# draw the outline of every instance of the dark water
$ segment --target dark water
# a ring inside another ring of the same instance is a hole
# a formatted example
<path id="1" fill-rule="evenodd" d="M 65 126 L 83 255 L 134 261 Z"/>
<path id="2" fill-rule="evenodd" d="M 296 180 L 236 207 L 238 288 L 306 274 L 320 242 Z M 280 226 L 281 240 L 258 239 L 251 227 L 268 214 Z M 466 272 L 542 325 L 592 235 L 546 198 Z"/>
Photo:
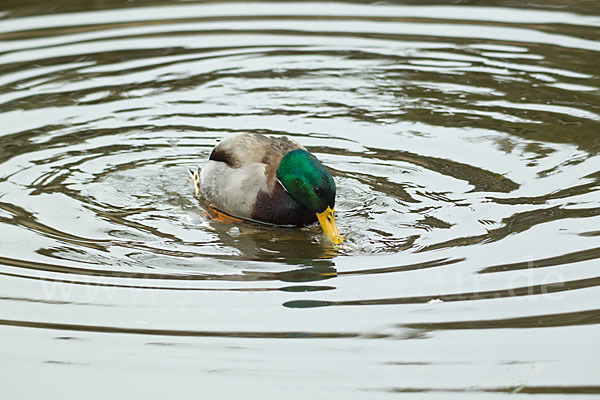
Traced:
<path id="1" fill-rule="evenodd" d="M 52 393 L 68 398 L 215 397 L 364 398 L 563 398 L 573 395 L 600 397 L 600 273 L 600 8 L 595 1 L 547 1 L 526 6 L 514 1 L 385 4 L 337 3 L 62 2 L 10 0 L 0 9 L 0 389 L 7 398 L 40 398 Z M 185 168 L 203 163 L 217 140 L 242 131 L 293 136 L 330 167 L 338 185 L 337 220 L 347 245 L 338 249 L 324 242 L 317 227 L 299 230 L 211 220 L 201 212 L 206 205 L 195 196 Z"/>

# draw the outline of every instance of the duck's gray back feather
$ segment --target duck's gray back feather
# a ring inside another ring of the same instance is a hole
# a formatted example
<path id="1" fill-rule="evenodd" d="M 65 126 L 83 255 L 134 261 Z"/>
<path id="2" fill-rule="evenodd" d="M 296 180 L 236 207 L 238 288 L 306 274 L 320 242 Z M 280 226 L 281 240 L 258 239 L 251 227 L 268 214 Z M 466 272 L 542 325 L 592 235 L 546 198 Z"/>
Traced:
<path id="1" fill-rule="evenodd" d="M 276 172 L 282 157 L 290 151 L 304 147 L 287 137 L 267 137 L 259 134 L 245 133 L 232 136 L 222 141 L 214 148 L 208 161 L 202 169 L 200 175 L 200 189 L 205 198 L 220 210 L 237 217 L 252 219 L 254 205 L 259 194 L 272 193 L 277 183 Z"/>

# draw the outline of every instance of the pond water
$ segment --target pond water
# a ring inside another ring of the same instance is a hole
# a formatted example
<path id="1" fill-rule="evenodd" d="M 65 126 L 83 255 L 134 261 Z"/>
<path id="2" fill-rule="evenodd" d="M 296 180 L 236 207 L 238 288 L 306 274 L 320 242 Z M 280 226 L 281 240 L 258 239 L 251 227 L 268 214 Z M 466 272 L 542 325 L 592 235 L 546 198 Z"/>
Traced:
<path id="1" fill-rule="evenodd" d="M 599 328 L 600 318 L 600 8 L 595 1 L 557 0 L 523 6 L 511 0 L 458 4 L 429 2 L 384 3 L 72 1 L 9 0 L 0 10 L 0 388 L 11 398 L 36 398 L 56 392 L 65 398 L 233 396 L 284 396 L 288 399 L 329 398 L 562 398 L 571 395 L 600 396 Z M 239 132 L 287 135 L 302 143 L 330 168 L 337 184 L 337 222 L 346 242 L 338 248 L 325 242 L 318 226 L 294 229 L 212 219 L 203 212 L 208 205 L 195 196 L 186 169 L 204 163 L 217 141 Z"/>

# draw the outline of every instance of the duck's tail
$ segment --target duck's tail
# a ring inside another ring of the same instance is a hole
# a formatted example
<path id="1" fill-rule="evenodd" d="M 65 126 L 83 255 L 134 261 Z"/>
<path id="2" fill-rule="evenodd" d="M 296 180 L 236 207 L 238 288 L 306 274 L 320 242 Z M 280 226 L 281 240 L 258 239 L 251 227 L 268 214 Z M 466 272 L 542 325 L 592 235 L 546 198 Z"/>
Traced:
<path id="1" fill-rule="evenodd" d="M 193 182 L 195 190 L 195 195 L 200 195 L 200 169 L 201 168 L 197 167 L 194 169 L 188 169 L 188 172 Z"/>

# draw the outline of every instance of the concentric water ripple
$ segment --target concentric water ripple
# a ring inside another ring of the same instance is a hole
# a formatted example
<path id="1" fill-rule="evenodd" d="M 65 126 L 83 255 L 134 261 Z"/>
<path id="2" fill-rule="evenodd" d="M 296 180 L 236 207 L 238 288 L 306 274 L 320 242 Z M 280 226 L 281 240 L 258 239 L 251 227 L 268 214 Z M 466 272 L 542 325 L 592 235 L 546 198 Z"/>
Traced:
<path id="1" fill-rule="evenodd" d="M 171 3 L 162 5 L 108 1 L 86 5 L 10 4 L 0 18 L 0 340 L 16 345 L 1 352 L 11 370 L 2 373 L 11 394 L 26 393 L 37 398 L 44 386 L 68 379 L 78 396 L 89 396 L 89 382 L 100 374 L 123 396 L 190 395 L 200 384 L 208 394 L 245 395 L 246 387 L 264 395 L 283 394 L 290 399 L 312 396 L 439 398 L 466 395 L 505 398 L 509 393 L 559 399 L 569 394 L 600 394 L 600 367 L 595 353 L 600 317 L 598 260 L 600 256 L 600 135 L 600 13 L 594 2 L 551 2 L 561 9 L 515 9 L 509 1 L 492 2 L 494 6 L 441 5 L 365 5 L 357 3 Z M 202 164 L 218 141 L 239 131 L 290 136 L 305 145 L 331 169 L 338 187 L 337 220 L 347 244 L 335 249 L 321 237 L 319 228 L 291 229 L 212 219 L 208 204 L 195 197 L 186 169 Z M 27 377 L 18 370 L 39 371 L 40 386 L 18 392 Z M 156 377 L 141 387 L 131 383 L 140 377 Z M 90 395 L 106 398 L 108 387 Z"/>

